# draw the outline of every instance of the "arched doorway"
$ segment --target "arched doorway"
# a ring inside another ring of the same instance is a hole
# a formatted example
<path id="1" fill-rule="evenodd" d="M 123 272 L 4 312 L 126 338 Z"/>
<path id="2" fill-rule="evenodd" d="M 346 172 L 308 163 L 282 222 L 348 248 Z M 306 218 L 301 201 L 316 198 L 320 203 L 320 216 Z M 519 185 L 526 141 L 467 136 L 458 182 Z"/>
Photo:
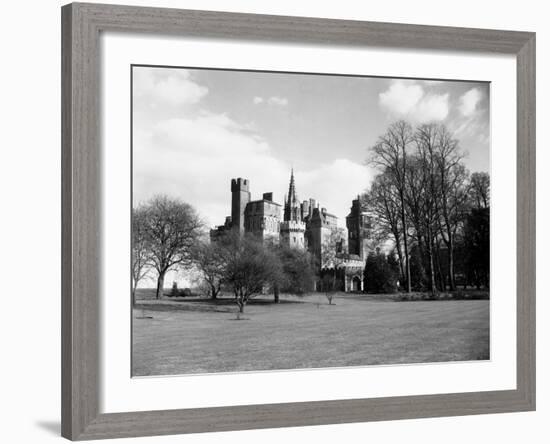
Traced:
<path id="1" fill-rule="evenodd" d="M 361 291 L 361 281 L 360 277 L 356 276 L 354 276 L 352 280 L 352 291 L 357 292 Z"/>

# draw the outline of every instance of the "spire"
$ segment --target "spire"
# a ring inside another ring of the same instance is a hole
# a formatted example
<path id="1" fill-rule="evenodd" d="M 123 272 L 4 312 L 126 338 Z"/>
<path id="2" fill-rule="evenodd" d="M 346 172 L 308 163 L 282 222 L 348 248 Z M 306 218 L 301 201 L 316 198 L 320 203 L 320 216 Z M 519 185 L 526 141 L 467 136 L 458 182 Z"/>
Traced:
<path id="1" fill-rule="evenodd" d="M 297 221 L 301 220 L 300 208 L 300 204 L 297 197 L 295 183 L 293 167 L 292 166 L 288 194 L 285 199 L 284 218 L 285 221 L 291 221 L 289 220 Z"/>
<path id="2" fill-rule="evenodd" d="M 291 206 L 293 202 L 297 200 L 296 197 L 295 184 L 293 168 L 291 168 L 291 175 L 289 187 L 289 191 L 288 195 L 289 203 Z"/>

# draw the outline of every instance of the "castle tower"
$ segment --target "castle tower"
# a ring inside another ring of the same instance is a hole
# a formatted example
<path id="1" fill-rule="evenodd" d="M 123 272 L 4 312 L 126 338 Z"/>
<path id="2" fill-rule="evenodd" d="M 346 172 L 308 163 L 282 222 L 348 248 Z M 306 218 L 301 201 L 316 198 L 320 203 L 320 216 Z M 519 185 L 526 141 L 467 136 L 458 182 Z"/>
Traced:
<path id="1" fill-rule="evenodd" d="M 231 180 L 232 203 L 231 208 L 231 219 L 232 227 L 242 233 L 244 233 L 245 225 L 245 219 L 244 214 L 246 206 L 251 199 L 251 194 L 249 188 L 249 180 L 240 178 Z"/>
<path id="2" fill-rule="evenodd" d="M 348 250 L 349 254 L 356 255 L 364 260 L 368 254 L 368 246 L 367 244 L 369 225 L 367 214 L 363 210 L 361 205 L 360 196 L 357 196 L 357 198 L 353 200 L 349 215 L 346 218 L 346 224 L 348 231 Z"/>
<path id="3" fill-rule="evenodd" d="M 306 226 L 302 219 L 302 211 L 301 204 L 297 196 L 293 168 L 291 174 L 288 194 L 285 199 L 284 210 L 284 215 L 280 230 L 281 236 L 281 242 L 293 248 L 305 249 L 305 237 L 304 235 Z"/>
<path id="4" fill-rule="evenodd" d="M 281 205 L 273 201 L 273 192 L 263 193 L 262 199 L 249 202 L 246 206 L 244 214 L 245 220 L 244 225 L 246 233 L 252 234 L 263 241 L 268 240 L 274 243 L 278 243 L 280 239 L 280 225 Z"/>

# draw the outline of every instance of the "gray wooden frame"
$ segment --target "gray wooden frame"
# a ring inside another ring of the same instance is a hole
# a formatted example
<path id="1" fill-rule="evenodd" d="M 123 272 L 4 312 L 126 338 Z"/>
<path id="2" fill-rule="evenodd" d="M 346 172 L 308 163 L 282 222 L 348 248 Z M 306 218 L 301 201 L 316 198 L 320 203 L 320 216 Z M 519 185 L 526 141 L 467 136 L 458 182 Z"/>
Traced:
<path id="1" fill-rule="evenodd" d="M 75 440 L 310 425 L 535 410 L 535 33 L 275 16 L 75 3 L 62 7 L 62 436 Z M 101 170 L 99 126 L 99 77 L 100 59 L 99 34 L 103 31 L 164 34 L 264 41 L 278 41 L 361 47 L 369 45 L 398 48 L 414 48 L 511 54 L 517 57 L 517 384 L 516 390 L 327 401 L 118 413 L 100 413 L 99 408 L 99 373 L 100 211 L 100 184 Z"/>

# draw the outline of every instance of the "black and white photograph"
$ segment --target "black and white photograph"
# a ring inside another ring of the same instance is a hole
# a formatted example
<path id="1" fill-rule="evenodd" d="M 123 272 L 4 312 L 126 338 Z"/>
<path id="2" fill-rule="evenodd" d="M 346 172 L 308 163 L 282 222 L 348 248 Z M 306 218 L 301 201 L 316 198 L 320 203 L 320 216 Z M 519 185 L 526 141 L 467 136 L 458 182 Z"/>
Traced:
<path id="1" fill-rule="evenodd" d="M 372 2 L 325 2 L 225 0 L 90 0 L 82 1 L 6 2 L 3 9 L 2 132 L 2 269 L 4 276 L 2 334 L 2 442 L 14 444 L 115 440 L 130 444 L 203 444 L 360 443 L 409 444 L 546 443 L 550 416 L 549 322 L 550 298 L 545 297 L 545 265 L 550 248 L 549 221 L 550 149 L 541 148 L 550 104 L 550 29 L 544 3 L 526 0 L 513 8 L 472 0 L 443 4 L 435 0 Z"/>
<path id="2" fill-rule="evenodd" d="M 132 301 L 132 377 L 476 361 L 490 360 L 490 82 L 232 70 L 136 65 L 131 67 L 132 169 L 132 251 L 129 293 Z"/>

